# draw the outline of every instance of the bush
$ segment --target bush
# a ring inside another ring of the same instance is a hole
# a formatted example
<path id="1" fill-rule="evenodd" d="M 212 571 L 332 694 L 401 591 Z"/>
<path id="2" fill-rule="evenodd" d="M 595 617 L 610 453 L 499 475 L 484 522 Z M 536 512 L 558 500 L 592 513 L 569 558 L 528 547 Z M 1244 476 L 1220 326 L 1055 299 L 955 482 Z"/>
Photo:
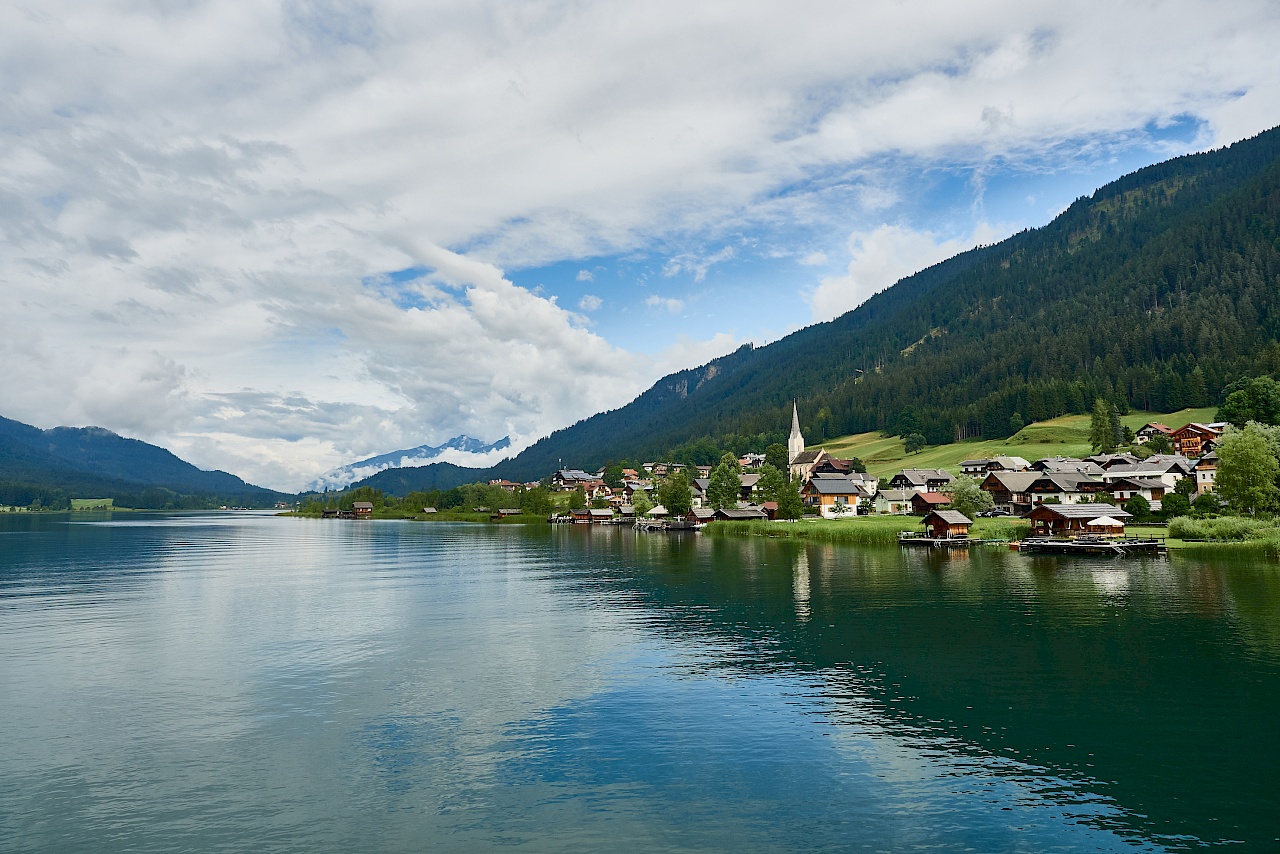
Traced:
<path id="1" fill-rule="evenodd" d="M 1168 526 L 1169 536 L 1178 539 L 1235 542 L 1273 537 L 1280 532 L 1275 521 L 1260 520 L 1251 518 L 1230 516 L 1198 520 L 1183 516 L 1171 519 Z"/>

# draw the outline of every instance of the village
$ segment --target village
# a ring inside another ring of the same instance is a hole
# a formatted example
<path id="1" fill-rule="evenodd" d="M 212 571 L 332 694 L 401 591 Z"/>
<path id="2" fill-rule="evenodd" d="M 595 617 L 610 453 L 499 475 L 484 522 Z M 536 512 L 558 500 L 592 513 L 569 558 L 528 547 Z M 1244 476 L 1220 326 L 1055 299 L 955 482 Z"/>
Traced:
<path id="1" fill-rule="evenodd" d="M 1126 540 L 1125 528 L 1135 514 L 1124 508 L 1138 498 L 1143 513 L 1160 514 L 1165 497 L 1176 492 L 1193 499 L 1213 492 L 1218 457 L 1214 450 L 1228 424 L 1193 422 L 1177 429 L 1152 421 L 1134 432 L 1134 445 L 1168 449 L 1168 453 L 1101 453 L 1080 458 L 1056 456 L 1031 461 L 1014 455 L 962 460 L 959 476 L 970 478 L 990 499 L 980 515 L 1024 518 L 1031 522 L 1030 545 L 1066 538 L 1089 544 Z M 806 515 L 831 520 L 867 516 L 920 516 L 923 532 L 904 535 L 900 541 L 939 545 L 966 544 L 973 520 L 953 508 L 952 488 L 958 477 L 943 468 L 904 468 L 885 480 L 855 469 L 856 461 L 832 456 L 824 448 L 806 450 L 795 406 L 787 449 L 787 473 L 798 491 Z M 691 466 L 689 509 L 676 515 L 653 499 L 659 481 L 679 466 L 672 463 L 646 463 L 639 469 L 624 468 L 622 486 L 608 487 L 602 470 L 559 469 L 551 478 L 552 489 L 564 492 L 580 491 L 591 505 L 555 515 L 552 522 L 584 524 L 625 524 L 653 530 L 691 530 L 713 521 L 763 521 L 780 519 L 778 501 L 763 500 L 759 489 L 765 454 L 748 454 L 738 459 L 739 494 L 734 505 L 713 507 L 709 495 L 713 466 Z"/>

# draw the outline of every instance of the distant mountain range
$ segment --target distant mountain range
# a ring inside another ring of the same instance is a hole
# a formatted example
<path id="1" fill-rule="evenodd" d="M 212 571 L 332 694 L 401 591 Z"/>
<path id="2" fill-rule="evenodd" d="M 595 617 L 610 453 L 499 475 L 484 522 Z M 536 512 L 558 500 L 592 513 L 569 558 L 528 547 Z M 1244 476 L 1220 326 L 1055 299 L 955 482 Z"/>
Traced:
<path id="1" fill-rule="evenodd" d="M 307 486 L 308 491 L 322 492 L 328 490 L 339 490 L 353 483 L 387 469 L 424 466 L 437 460 L 451 450 L 460 458 L 454 462 L 465 462 L 465 455 L 482 455 L 506 449 L 510 446 L 509 436 L 490 444 L 464 435 L 459 435 L 438 446 L 422 445 L 414 448 L 387 453 L 337 468 L 323 475 Z"/>
<path id="2" fill-rule="evenodd" d="M 833 321 L 815 324 L 761 348 L 745 347 L 700 367 L 666 376 L 631 403 L 555 432 L 514 457 L 483 470 L 441 463 L 385 470 L 359 483 L 399 494 L 495 478 L 523 481 L 541 478 L 562 464 L 590 469 L 616 459 L 646 460 L 683 448 L 785 438 L 794 397 L 809 442 L 865 431 L 919 432 L 933 445 L 970 437 L 1007 438 L 1024 423 L 1089 411 L 1096 397 L 1163 413 L 1217 402 L 1224 387 L 1241 377 L 1280 371 L 1280 132 L 1274 129 L 1226 148 L 1181 157 L 1134 172 L 1078 200 L 1049 224 L 955 256 L 903 280 Z"/>
<path id="3" fill-rule="evenodd" d="M 164 449 L 96 427 L 43 429 L 0 417 L 0 504 L 26 505 L 37 499 L 47 506 L 55 506 L 71 498 L 113 498 L 119 506 L 148 508 L 163 507 L 204 507 L 231 504 L 267 508 L 286 495 L 252 485 L 226 472 L 201 470 Z"/>

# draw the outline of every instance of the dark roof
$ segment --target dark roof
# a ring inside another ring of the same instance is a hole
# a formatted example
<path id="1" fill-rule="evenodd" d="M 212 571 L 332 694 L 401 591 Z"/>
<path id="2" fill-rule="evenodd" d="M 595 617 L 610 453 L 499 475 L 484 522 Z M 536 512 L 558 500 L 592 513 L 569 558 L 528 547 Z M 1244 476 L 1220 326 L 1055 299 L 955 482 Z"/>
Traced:
<path id="1" fill-rule="evenodd" d="M 614 514 L 611 509 L 591 509 L 589 512 L 592 517 L 603 517 L 612 518 Z"/>
<path id="2" fill-rule="evenodd" d="M 1108 516 L 1118 519 L 1131 518 L 1132 514 L 1118 507 L 1107 504 L 1089 503 L 1091 504 L 1038 504 L 1031 512 L 1033 513 L 1040 510 L 1051 511 L 1064 518 L 1075 519 L 1090 519 Z"/>
<path id="3" fill-rule="evenodd" d="M 1021 493 L 1026 491 L 1030 485 L 1044 475 L 1034 471 L 1029 472 L 993 471 L 988 474 L 988 478 L 993 478 L 998 482 L 1008 491 L 1014 493 Z"/>
<path id="4" fill-rule="evenodd" d="M 356 501 L 358 502 L 353 502 L 353 509 L 372 509 L 374 505 L 370 502 Z"/>
<path id="5" fill-rule="evenodd" d="M 839 495 L 856 494 L 865 495 L 867 490 L 861 483 L 844 478 L 816 478 L 810 481 L 805 488 L 821 495 Z"/>
<path id="6" fill-rule="evenodd" d="M 950 525 L 968 525 L 973 524 L 971 520 L 958 511 L 952 510 L 933 510 L 922 519 L 922 524 L 927 524 L 930 519 L 935 517 Z"/>
<path id="7" fill-rule="evenodd" d="M 735 509 L 725 508 L 715 512 L 716 517 L 729 520 L 738 519 L 748 520 L 749 519 L 767 519 L 767 515 L 763 510 L 757 509 Z"/>
<path id="8" fill-rule="evenodd" d="M 820 448 L 819 450 L 803 451 L 790 461 L 791 465 L 807 464 L 816 461 L 820 455 L 824 453 Z"/>

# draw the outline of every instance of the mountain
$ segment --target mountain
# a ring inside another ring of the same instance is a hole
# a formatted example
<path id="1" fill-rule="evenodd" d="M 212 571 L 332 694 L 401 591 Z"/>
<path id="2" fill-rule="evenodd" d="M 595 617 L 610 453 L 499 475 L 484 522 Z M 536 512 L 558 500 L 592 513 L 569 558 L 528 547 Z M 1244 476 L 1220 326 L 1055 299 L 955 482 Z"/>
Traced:
<path id="1" fill-rule="evenodd" d="M 1227 147 L 1175 159 L 1137 171 L 1079 199 L 1048 225 L 963 253 L 898 282 L 837 319 L 807 327 L 765 347 L 742 349 L 702 366 L 665 377 L 630 404 L 553 433 L 510 460 L 485 470 L 423 468 L 381 472 L 383 480 L 442 487 L 497 477 L 519 480 L 543 477 L 559 463 L 589 468 L 620 458 L 694 457 L 724 446 L 754 445 L 784 438 L 794 397 L 809 441 L 864 431 L 922 432 L 931 445 L 970 437 L 1001 438 L 1016 432 L 1017 424 L 1088 411 L 1098 396 L 1120 405 L 1165 412 L 1217 402 L 1224 387 L 1241 376 L 1280 373 L 1280 128 Z"/>
<path id="2" fill-rule="evenodd" d="M 334 469 L 311 483 L 306 489 L 317 492 L 341 489 L 355 481 L 365 478 L 385 469 L 400 467 L 420 467 L 437 459 L 448 450 L 470 455 L 482 455 L 510 447 L 509 437 L 504 437 L 496 442 L 489 444 L 461 434 L 439 446 L 421 445 L 414 448 L 387 453 Z"/>
<path id="3" fill-rule="evenodd" d="M 120 505 L 133 507 L 180 506 L 217 506 L 220 502 L 266 507 L 285 496 L 280 493 L 254 486 L 226 472 L 201 470 L 164 449 L 96 427 L 77 428 L 61 427 L 45 430 L 0 417 L 0 504 L 24 505 L 39 497 L 45 505 L 72 497 L 115 498 Z"/>

